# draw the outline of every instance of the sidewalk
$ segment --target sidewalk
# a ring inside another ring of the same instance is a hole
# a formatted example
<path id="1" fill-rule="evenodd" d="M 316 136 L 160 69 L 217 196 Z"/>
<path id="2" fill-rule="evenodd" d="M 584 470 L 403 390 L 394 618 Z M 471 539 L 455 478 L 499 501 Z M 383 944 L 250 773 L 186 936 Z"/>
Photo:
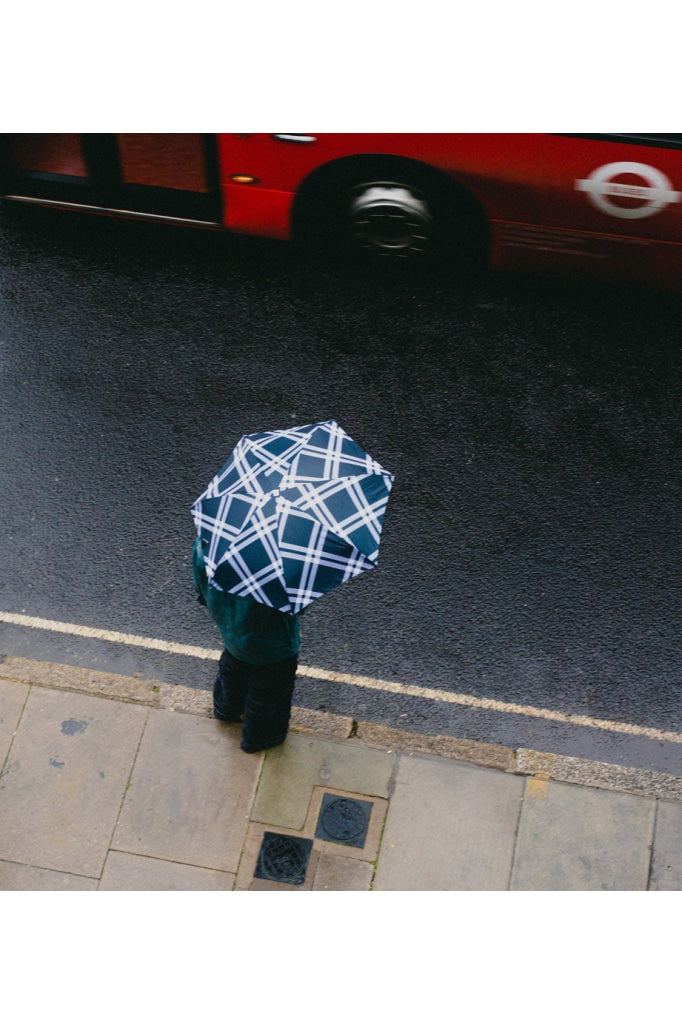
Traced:
<path id="1" fill-rule="evenodd" d="M 262 755 L 246 755 L 239 748 L 239 726 L 214 721 L 208 692 L 7 656 L 0 665 L 0 890 L 279 890 L 283 891 L 550 890 L 682 890 L 682 778 L 442 737 L 419 736 L 295 708 L 287 743 Z"/>

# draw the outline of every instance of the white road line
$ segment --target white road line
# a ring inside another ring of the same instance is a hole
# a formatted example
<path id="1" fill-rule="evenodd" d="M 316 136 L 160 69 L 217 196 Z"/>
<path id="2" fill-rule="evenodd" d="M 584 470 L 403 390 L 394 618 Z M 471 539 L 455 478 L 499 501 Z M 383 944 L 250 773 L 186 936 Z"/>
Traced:
<path id="1" fill-rule="evenodd" d="M 101 629 L 18 614 L 0 611 L 0 621 L 16 625 L 79 636 L 93 639 L 125 644 L 129 646 L 135 646 L 210 660 L 220 656 L 220 651 L 165 641 L 157 639 Z"/>
<path id="2" fill-rule="evenodd" d="M 470 695 L 327 670 L 312 666 L 299 665 L 299 673 L 306 677 L 374 690 L 421 698 L 479 709 L 538 718 L 545 720 L 636 736 L 641 736 L 652 740 L 682 743 L 682 734 L 615 721 L 564 713 L 547 709 L 477 697 Z M 222 650 L 181 644 L 153 638 L 0 611 L 0 622 L 132 646 L 140 647 L 207 660 L 217 660 Z"/>

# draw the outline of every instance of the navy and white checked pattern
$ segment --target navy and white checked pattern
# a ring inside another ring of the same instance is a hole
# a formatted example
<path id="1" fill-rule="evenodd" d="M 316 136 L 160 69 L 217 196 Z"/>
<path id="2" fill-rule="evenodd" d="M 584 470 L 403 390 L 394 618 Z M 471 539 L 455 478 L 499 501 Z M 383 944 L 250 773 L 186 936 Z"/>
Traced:
<path id="1" fill-rule="evenodd" d="M 210 584 L 230 593 L 251 597 L 264 604 L 294 614 L 326 592 L 376 565 L 384 514 L 394 477 L 352 440 L 334 420 L 299 427 L 244 436 L 191 510 L 199 537 L 203 540 L 205 565 Z"/>

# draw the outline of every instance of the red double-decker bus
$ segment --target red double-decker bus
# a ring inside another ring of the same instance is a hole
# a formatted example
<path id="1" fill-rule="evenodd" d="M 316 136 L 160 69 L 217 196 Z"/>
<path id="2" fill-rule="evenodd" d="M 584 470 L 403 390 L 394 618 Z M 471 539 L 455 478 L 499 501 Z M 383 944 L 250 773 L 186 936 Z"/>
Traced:
<path id="1" fill-rule="evenodd" d="M 424 255 L 458 256 L 460 264 L 483 263 L 491 268 L 587 274 L 677 289 L 682 282 L 682 135 L 627 134 L 234 134 L 16 134 L 1 137 L 0 187 L 5 199 L 193 226 L 287 240 L 295 239 L 341 253 L 367 253 L 389 260 L 421 259 Z"/>

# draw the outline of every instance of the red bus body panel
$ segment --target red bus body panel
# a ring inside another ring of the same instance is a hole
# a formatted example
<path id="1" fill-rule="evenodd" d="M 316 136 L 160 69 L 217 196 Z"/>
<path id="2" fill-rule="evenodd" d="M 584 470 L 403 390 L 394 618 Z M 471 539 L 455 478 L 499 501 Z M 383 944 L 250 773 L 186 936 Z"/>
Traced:
<path id="1" fill-rule="evenodd" d="M 490 266 L 499 269 L 539 270 L 630 278 L 669 287 L 682 286 L 682 148 L 648 145 L 619 136 L 605 138 L 531 134 L 390 134 L 382 135 L 354 134 L 318 135 L 312 144 L 279 141 L 274 135 L 220 135 L 218 144 L 226 226 L 235 231 L 289 239 L 293 198 L 307 177 L 319 167 L 347 157 L 386 155 L 402 157 L 438 169 L 471 195 L 483 209 L 490 227 Z M 239 186 L 230 183 L 232 174 L 249 174 L 258 179 L 255 185 Z M 651 195 L 668 192 L 658 210 Z M 590 197 L 605 191 L 598 206 Z"/>

